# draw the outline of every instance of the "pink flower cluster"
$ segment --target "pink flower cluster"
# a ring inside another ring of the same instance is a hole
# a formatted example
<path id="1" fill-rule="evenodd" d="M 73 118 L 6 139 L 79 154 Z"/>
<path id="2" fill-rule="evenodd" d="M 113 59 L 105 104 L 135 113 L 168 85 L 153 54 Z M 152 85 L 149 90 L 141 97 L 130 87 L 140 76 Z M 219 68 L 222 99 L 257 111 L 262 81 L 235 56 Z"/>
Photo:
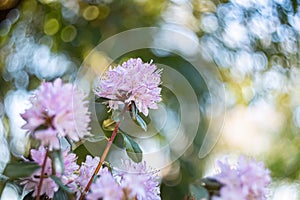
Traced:
<path id="1" fill-rule="evenodd" d="M 125 189 L 128 194 L 128 197 L 133 198 L 133 197 L 137 197 L 137 199 L 147 199 L 156 200 L 160 199 L 159 193 L 160 195 L 159 182 L 158 177 L 154 175 L 158 172 L 154 170 L 147 168 L 146 162 L 138 163 L 134 163 L 130 161 L 132 160 L 124 160 L 126 161 L 122 161 L 122 168 L 118 170 L 116 174 L 121 177 L 120 183 L 123 189 Z"/>
<path id="2" fill-rule="evenodd" d="M 86 96 L 69 83 L 63 84 L 62 80 L 59 78 L 52 82 L 43 82 L 39 88 L 35 91 L 33 96 L 30 99 L 32 106 L 21 115 L 26 122 L 26 123 L 22 128 L 28 130 L 36 139 L 40 140 L 42 145 L 47 146 L 51 149 L 60 149 L 59 137 L 67 137 L 73 141 L 77 141 L 85 136 L 89 135 L 89 126 L 90 118 L 87 103 L 88 103 L 85 99 Z"/>
<path id="3" fill-rule="evenodd" d="M 89 126 L 90 118 L 85 94 L 79 91 L 76 87 L 69 83 L 65 83 L 59 78 L 51 82 L 43 82 L 30 99 L 31 107 L 25 110 L 21 116 L 27 123 L 21 127 L 29 131 L 32 137 L 40 141 L 41 145 L 38 150 L 31 149 L 31 158 L 42 167 L 35 171 L 30 177 L 23 179 L 22 183 L 26 190 L 33 190 L 33 196 L 42 195 L 46 195 L 51 199 L 60 187 L 50 176 L 55 175 L 66 186 L 79 197 L 86 186 L 89 180 L 93 175 L 95 169 L 99 162 L 100 158 L 96 157 L 87 156 L 85 162 L 79 167 L 76 163 L 77 158 L 75 154 L 69 153 L 69 149 L 63 151 L 63 160 L 64 170 L 53 171 L 53 162 L 47 153 L 52 153 L 52 149 L 60 149 L 60 138 L 65 137 L 73 141 L 78 141 L 86 136 L 90 135 L 89 130 Z M 157 103 L 161 101 L 161 88 L 159 88 L 161 81 L 161 73 L 152 62 L 148 63 L 144 63 L 140 58 L 135 59 L 130 59 L 122 64 L 114 68 L 110 67 L 106 74 L 101 78 L 98 87 L 94 90 L 99 97 L 109 98 L 108 104 L 111 109 L 118 109 L 126 104 L 129 105 L 133 102 L 138 110 L 147 116 L 149 112 L 148 109 L 158 109 Z M 159 181 L 155 171 L 151 170 L 146 167 L 146 163 L 135 164 L 128 160 L 123 162 L 122 169 L 110 171 L 106 168 L 101 169 L 97 176 L 96 181 L 91 185 L 90 190 L 86 197 L 88 199 L 146 199 L 160 199 Z M 40 195 L 36 192 L 41 185 Z M 43 177 L 43 182 L 40 184 L 41 177 Z M 43 167 L 44 173 L 41 175 Z"/>
<path id="4" fill-rule="evenodd" d="M 99 171 L 97 180 L 91 185 L 90 190 L 86 197 L 89 200 L 99 199 L 108 200 L 112 199 L 115 200 L 131 199 L 144 200 L 160 200 L 159 180 L 156 171 L 147 168 L 146 163 L 134 163 L 129 160 L 122 162 L 122 168 L 114 170 L 111 173 L 107 168 L 103 168 Z M 72 153 L 68 153 L 69 149 L 66 149 L 63 153 L 64 172 L 61 174 L 56 172 L 56 176 L 61 179 L 62 183 L 68 187 L 76 194 L 77 198 L 81 195 L 99 162 L 100 158 L 98 157 L 92 158 L 89 154 L 86 158 L 86 161 L 81 164 L 80 169 L 76 162 L 76 155 Z M 53 198 L 55 192 L 58 191 L 59 187 L 50 176 L 52 173 L 52 163 L 51 158 L 47 157 L 41 193 L 41 195 L 46 194 L 49 198 Z M 41 173 L 41 169 L 38 169 L 29 177 L 23 180 L 22 184 L 25 185 L 25 190 L 33 190 L 33 196 L 37 196 L 37 189 L 40 181 Z M 32 159 L 42 167 L 46 152 L 46 150 L 42 145 L 38 150 L 32 149 L 31 154 Z"/>
<path id="5" fill-rule="evenodd" d="M 96 181 L 96 182 L 91 185 L 90 190 L 86 198 L 88 200 L 102 199 L 105 200 L 122 200 L 124 195 L 121 187 L 113 176 L 108 170 L 108 168 L 105 168 L 100 171 L 100 176 Z"/>
<path id="6" fill-rule="evenodd" d="M 119 108 L 119 105 L 126 103 L 130 104 L 132 100 L 136 105 L 138 110 L 147 116 L 149 111 L 148 112 L 148 108 L 153 109 L 157 109 L 157 103 L 161 101 L 161 95 L 160 97 L 161 88 L 157 87 L 161 84 L 161 70 L 158 70 L 154 64 L 150 63 L 145 63 L 139 58 L 136 59 L 132 58 L 122 64 L 114 68 L 110 66 L 108 70 L 105 75 L 101 77 L 98 85 L 95 90 L 96 95 L 106 98 L 110 99 L 108 103 L 110 108 L 115 110 Z"/>
<path id="7" fill-rule="evenodd" d="M 113 174 L 106 169 L 101 170 L 100 175 L 96 182 L 91 185 L 91 189 L 87 196 L 87 200 L 99 199 L 108 200 L 112 199 L 117 200 L 127 199 L 148 200 L 160 200 L 159 178 L 156 175 L 156 171 L 151 170 L 147 168 L 146 163 L 134 163 L 129 160 L 124 161 L 121 169 L 115 170 Z"/>
<path id="8" fill-rule="evenodd" d="M 238 161 L 237 166 L 234 167 L 229 164 L 228 161 L 224 162 L 219 161 L 218 164 L 220 168 L 220 173 L 213 177 L 224 185 L 220 191 L 220 196 L 215 196 L 211 199 L 216 200 L 231 200 L 235 199 L 244 200 L 265 200 L 268 192 L 268 187 L 271 181 L 270 171 L 264 167 L 264 162 L 258 162 L 258 163 L 254 160 L 246 161 L 245 157 L 241 156 Z"/>
<path id="9" fill-rule="evenodd" d="M 56 172 L 56 176 L 61 179 L 62 183 L 66 184 L 70 184 L 75 181 L 76 177 L 75 171 L 80 167 L 76 164 L 76 158 L 77 160 L 76 154 L 70 153 L 68 148 L 63 151 L 62 155 L 63 159 L 64 169 L 63 174 Z M 41 195 L 46 194 L 49 198 L 53 198 L 55 192 L 58 191 L 59 187 L 50 176 L 53 172 L 52 171 L 52 163 L 51 158 L 47 157 L 44 174 L 43 184 L 41 190 Z M 35 196 L 37 195 L 37 189 L 40 181 L 41 173 L 41 168 L 33 173 L 30 177 L 23 180 L 21 184 L 25 185 L 24 189 L 34 191 L 32 195 Z M 44 159 L 46 155 L 46 149 L 41 145 L 38 150 L 32 149 L 31 152 L 31 156 L 34 161 L 41 166 L 42 166 Z"/>
<path id="10" fill-rule="evenodd" d="M 95 157 L 93 158 L 89 155 L 87 155 L 86 158 L 85 162 L 82 163 L 79 170 L 79 173 L 75 181 L 70 187 L 75 193 L 76 191 L 77 196 L 80 196 L 81 193 L 85 188 L 93 174 L 100 160 L 100 158 L 99 157 Z"/>

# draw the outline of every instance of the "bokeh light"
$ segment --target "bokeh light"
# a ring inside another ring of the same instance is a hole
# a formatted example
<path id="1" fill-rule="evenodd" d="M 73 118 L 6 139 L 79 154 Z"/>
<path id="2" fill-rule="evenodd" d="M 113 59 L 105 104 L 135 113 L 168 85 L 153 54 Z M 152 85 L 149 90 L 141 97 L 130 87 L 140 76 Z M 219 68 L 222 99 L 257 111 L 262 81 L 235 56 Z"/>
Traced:
<path id="1" fill-rule="evenodd" d="M 65 27 L 64 27 L 61 32 L 61 39 L 65 42 L 70 42 L 74 40 L 77 34 L 77 30 L 74 26 L 70 25 Z"/>
<path id="2" fill-rule="evenodd" d="M 44 30 L 45 34 L 49 35 L 53 35 L 57 33 L 58 32 L 60 27 L 59 23 L 56 19 L 52 18 L 48 20 L 47 20 L 44 25 Z"/>
<path id="3" fill-rule="evenodd" d="M 83 17 L 87 20 L 89 20 L 87 21 L 93 20 L 97 18 L 99 14 L 99 10 L 97 6 L 88 6 L 88 7 L 84 9 L 83 13 Z"/>

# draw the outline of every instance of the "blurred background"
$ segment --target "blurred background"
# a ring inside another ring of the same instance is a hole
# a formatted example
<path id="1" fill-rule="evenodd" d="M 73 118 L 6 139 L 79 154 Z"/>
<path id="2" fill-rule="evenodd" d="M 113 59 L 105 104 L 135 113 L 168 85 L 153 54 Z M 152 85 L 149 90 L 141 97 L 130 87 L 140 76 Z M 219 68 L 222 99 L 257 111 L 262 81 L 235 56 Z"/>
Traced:
<path id="1" fill-rule="evenodd" d="M 178 54 L 151 49 L 135 50 L 113 62 L 118 63 L 130 57 L 140 57 L 147 62 L 153 59 L 155 63 L 162 63 L 172 67 L 186 78 L 197 96 L 200 119 L 197 135 L 181 157 L 174 161 L 165 169 L 160 172 L 163 176 L 161 189 L 162 199 L 183 199 L 188 193 L 189 184 L 203 177 L 216 173 L 215 160 L 227 155 L 233 160 L 241 153 L 263 161 L 270 170 L 273 180 L 269 200 L 295 200 L 300 199 L 300 77 L 300 62 L 299 58 L 300 38 L 300 2 L 296 0 L 237 0 L 227 1 L 205 0 L 70 0 L 12 0 L 10 1 L 0 1 L 0 74 L 0 172 L 2 172 L 7 162 L 18 159 L 23 155 L 28 155 L 30 143 L 25 132 L 20 128 L 24 123 L 19 114 L 23 112 L 29 105 L 28 99 L 30 92 L 38 86 L 42 80 L 50 81 L 58 77 L 71 82 L 76 79 L 78 69 L 91 50 L 104 40 L 120 32 L 140 27 L 154 26 L 176 30 L 200 45 L 203 59 L 217 67 L 221 76 L 219 78 L 225 90 L 226 104 L 226 111 L 220 138 L 212 151 L 204 158 L 199 158 L 198 154 L 208 127 L 214 125 L 214 121 L 209 118 L 207 110 L 213 106 L 207 85 L 200 74 L 196 72 L 192 65 L 179 55 L 192 56 L 194 50 L 192 45 L 170 40 L 170 45 Z M 166 143 L 180 116 L 178 99 L 170 90 L 163 89 L 163 107 L 169 117 L 168 126 L 160 131 L 148 145 Z M 20 190 L 10 183 L 5 189 L 1 199 L 18 199 Z M 78 145 L 76 152 L 81 162 L 88 152 L 85 145 Z M 106 58 L 101 53 L 92 57 L 96 63 Z M 162 34 L 153 36 L 153 42 L 159 42 L 161 37 L 169 37 Z M 97 112 L 105 112 L 103 105 L 97 105 Z M 170 149 L 171 154 L 176 154 L 176 149 Z M 186 126 L 184 135 L 190 131 Z M 147 149 L 146 143 L 142 148 Z"/>

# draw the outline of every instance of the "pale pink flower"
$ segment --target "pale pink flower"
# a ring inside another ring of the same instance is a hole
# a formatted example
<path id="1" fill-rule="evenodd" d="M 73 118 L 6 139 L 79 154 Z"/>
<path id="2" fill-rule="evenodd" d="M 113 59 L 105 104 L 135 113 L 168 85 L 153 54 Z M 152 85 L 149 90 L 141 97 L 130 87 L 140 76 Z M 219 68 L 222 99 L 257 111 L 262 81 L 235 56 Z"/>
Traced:
<path id="1" fill-rule="evenodd" d="M 25 181 L 21 182 L 21 184 L 25 184 L 24 189 L 27 190 L 32 190 L 33 188 L 33 192 L 32 196 L 34 197 L 37 196 L 37 190 L 39 183 L 40 178 L 39 178 L 41 174 L 41 170 L 37 170 L 36 172 L 32 174 L 32 175 L 29 179 L 25 179 Z M 41 190 L 40 195 L 46 195 L 50 198 L 53 198 L 54 194 L 54 193 L 58 191 L 59 187 L 51 178 L 44 178 L 43 180 L 43 184 Z"/>
<path id="2" fill-rule="evenodd" d="M 124 160 L 126 161 L 122 161 L 122 169 L 116 170 L 116 175 L 120 177 L 120 184 L 123 189 L 123 190 L 127 191 L 127 194 L 129 198 L 135 198 L 135 197 L 139 200 L 161 200 L 160 196 L 159 179 L 157 175 L 157 171 L 151 169 L 146 167 L 146 162 L 140 163 L 134 163 L 130 160 Z"/>
<path id="3" fill-rule="evenodd" d="M 36 139 L 40 140 L 42 145 L 47 146 L 51 149 L 59 149 L 59 137 L 67 137 L 72 140 L 76 141 L 90 134 L 88 125 L 90 121 L 89 113 L 87 103 L 89 103 L 85 100 L 86 96 L 71 84 L 69 83 L 64 84 L 60 78 L 59 78 L 52 82 L 43 82 L 30 99 L 32 106 L 21 115 L 26 122 L 26 123 L 22 128 L 28 130 Z"/>
<path id="4" fill-rule="evenodd" d="M 122 200 L 124 196 L 124 193 L 121 187 L 113 176 L 108 170 L 108 168 L 105 168 L 100 171 L 100 175 L 95 182 L 91 185 L 90 190 L 86 198 L 89 200 L 101 199 L 106 200 Z"/>
<path id="5" fill-rule="evenodd" d="M 51 128 L 46 128 L 48 129 L 41 130 L 37 130 L 35 131 L 34 136 L 35 138 L 41 141 L 41 145 L 46 146 L 50 145 L 49 146 L 50 149 L 58 149 L 60 148 L 60 144 L 59 139 L 57 135 L 57 131 L 56 130 Z"/>
<path id="6" fill-rule="evenodd" d="M 220 192 L 220 196 L 214 196 L 213 195 L 212 200 L 248 200 L 247 196 L 243 193 L 241 188 L 232 187 L 228 186 L 230 187 L 223 187 Z M 253 200 L 257 200 L 255 199 L 250 199 Z"/>
<path id="7" fill-rule="evenodd" d="M 122 161 L 122 165 L 120 169 L 114 169 L 112 174 L 110 171 L 109 173 L 108 168 L 101 169 L 99 175 L 95 182 L 91 186 L 90 191 L 87 196 L 87 199 L 92 200 L 92 199 L 115 200 L 127 199 L 148 200 L 161 200 L 160 195 L 159 180 L 156 174 L 158 172 L 146 167 L 146 163 L 134 163 L 130 160 L 126 160 Z"/>
<path id="8" fill-rule="evenodd" d="M 100 160 L 100 158 L 99 157 L 95 157 L 93 158 L 89 155 L 87 155 L 86 158 L 85 162 L 82 163 L 79 169 L 79 173 L 78 176 L 75 181 L 74 184 L 70 185 L 72 191 L 76 192 L 79 197 L 80 195 L 80 194 L 85 188 L 93 174 Z M 99 171 L 98 175 L 100 173 Z"/>
<path id="9" fill-rule="evenodd" d="M 234 199 L 247 200 L 265 200 L 268 192 L 268 187 L 271 181 L 270 171 L 264 167 L 264 162 L 256 162 L 255 160 L 251 160 L 247 161 L 245 157 L 241 156 L 238 161 L 237 165 L 233 166 L 228 163 L 228 161 L 224 162 L 218 161 L 218 164 L 220 168 L 220 173 L 213 177 L 224 185 L 220 191 L 220 197 L 214 197 L 213 200 L 230 200 Z"/>
<path id="10" fill-rule="evenodd" d="M 160 97 L 161 88 L 159 88 L 161 81 L 161 70 L 158 70 L 154 64 L 150 63 L 145 63 L 139 58 L 136 59 L 132 58 L 122 64 L 115 67 L 114 68 L 110 66 L 108 70 L 105 75 L 101 77 L 99 82 L 95 90 L 96 95 L 106 98 L 110 99 L 108 103 L 109 107 L 115 110 L 119 108 L 119 105 L 124 105 L 124 103 L 130 104 L 132 100 L 136 105 L 137 109 L 145 115 L 148 116 L 148 109 L 158 109 L 157 103 L 161 101 L 161 95 Z"/>
<path id="11" fill-rule="evenodd" d="M 56 171 L 56 176 L 61 179 L 64 184 L 69 184 L 74 181 L 75 177 L 74 176 L 75 171 L 80 167 L 76 164 L 76 160 L 77 158 L 75 154 L 71 153 L 69 153 L 69 149 L 68 148 L 62 152 L 64 170 L 62 174 L 57 172 Z M 59 187 L 50 176 L 51 174 L 52 176 L 52 163 L 51 158 L 47 157 L 44 173 L 44 177 L 41 191 L 40 195 L 46 194 L 49 198 L 53 198 L 55 192 L 58 191 Z M 36 196 L 37 194 L 37 189 L 40 181 L 41 173 L 41 168 L 40 168 L 34 172 L 30 177 L 24 179 L 21 184 L 26 185 L 23 187 L 27 190 L 33 190 L 33 192 L 32 196 Z M 32 149 L 31 150 L 31 157 L 33 161 L 40 165 L 42 167 L 43 162 L 46 155 L 46 149 L 42 146 L 40 146 L 38 150 Z"/>
<path id="12" fill-rule="evenodd" d="M 78 156 L 74 153 L 72 153 L 68 152 L 71 150 L 69 148 L 65 148 L 67 149 L 63 151 L 62 154 L 64 166 L 64 176 L 71 176 L 75 173 L 74 172 L 78 170 L 79 168 L 78 164 L 76 163 L 77 157 Z"/>
<path id="13" fill-rule="evenodd" d="M 69 152 L 69 148 L 66 149 L 66 150 L 62 152 L 63 161 L 64 165 L 64 170 L 62 175 L 61 175 L 57 173 L 57 176 L 59 176 L 62 182 L 63 183 L 69 187 L 71 186 L 69 185 L 75 184 L 76 181 L 78 176 L 76 172 L 79 170 L 79 164 L 78 166 L 76 162 L 77 160 L 77 155 Z"/>

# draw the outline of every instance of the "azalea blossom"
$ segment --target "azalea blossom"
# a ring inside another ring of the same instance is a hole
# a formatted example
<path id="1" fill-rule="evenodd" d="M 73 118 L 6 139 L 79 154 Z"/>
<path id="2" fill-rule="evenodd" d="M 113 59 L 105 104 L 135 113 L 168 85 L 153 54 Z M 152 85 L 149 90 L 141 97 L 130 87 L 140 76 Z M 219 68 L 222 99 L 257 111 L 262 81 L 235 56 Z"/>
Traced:
<path id="1" fill-rule="evenodd" d="M 124 160 L 126 161 L 122 161 L 122 168 L 117 170 L 116 169 L 116 173 L 120 178 L 120 184 L 123 189 L 126 193 L 127 197 L 132 198 L 136 198 L 139 200 L 160 200 L 160 198 L 159 177 L 155 174 L 157 174 L 157 171 L 147 168 L 146 162 L 136 163 L 134 163 L 130 160 Z"/>
<path id="2" fill-rule="evenodd" d="M 228 163 L 228 161 L 224 162 L 218 161 L 218 164 L 220 168 L 220 173 L 219 173 L 213 177 L 224 185 L 220 191 L 220 196 L 214 196 L 212 200 L 230 200 L 234 199 L 247 200 L 265 200 L 268 192 L 268 187 L 271 181 L 270 171 L 264 167 L 264 162 L 256 162 L 255 160 L 251 160 L 247 161 L 245 157 L 241 156 L 238 161 L 237 165 L 233 166 Z"/>
<path id="3" fill-rule="evenodd" d="M 89 200 L 101 199 L 106 200 L 120 200 L 124 199 L 124 193 L 121 187 L 114 177 L 113 177 L 112 173 L 108 171 L 108 168 L 103 168 L 105 169 L 102 169 L 99 175 L 99 178 L 97 178 L 96 182 L 91 185 L 90 190 L 86 198 Z"/>
<path id="4" fill-rule="evenodd" d="M 76 163 L 77 158 L 75 154 L 69 152 L 68 148 L 62 152 L 62 154 L 64 169 L 63 173 L 56 172 L 56 176 L 61 179 L 64 184 L 69 184 L 74 181 L 76 177 L 75 172 L 80 167 Z M 49 198 L 53 198 L 55 192 L 58 191 L 59 187 L 50 176 L 53 173 L 52 168 L 52 163 L 51 159 L 47 156 L 44 173 L 43 183 L 41 189 L 40 195 L 46 194 Z M 40 168 L 34 172 L 30 177 L 26 178 L 21 182 L 26 190 L 33 190 L 32 196 L 37 196 L 37 189 L 40 182 L 41 173 L 42 169 Z M 42 167 L 46 153 L 46 149 L 41 145 L 38 150 L 31 149 L 31 156 L 32 160 Z"/>
<path id="5" fill-rule="evenodd" d="M 158 109 L 157 103 L 161 101 L 161 95 L 160 97 L 161 89 L 159 86 L 161 82 L 161 70 L 158 70 L 156 66 L 152 62 L 148 63 L 144 63 L 140 58 L 132 58 L 122 64 L 115 67 L 114 68 L 110 66 L 107 72 L 101 77 L 97 86 L 95 92 L 97 96 L 109 99 L 108 104 L 109 107 L 114 110 L 119 109 L 119 105 L 129 104 L 133 101 L 140 112 L 147 116 L 149 111 L 147 109 Z"/>
<path id="6" fill-rule="evenodd" d="M 90 186 L 90 191 L 87 196 L 88 200 L 96 199 L 111 200 L 133 199 L 142 200 L 160 200 L 159 179 L 157 175 L 157 171 L 151 169 L 147 167 L 145 162 L 141 163 L 134 163 L 130 160 L 123 161 L 120 169 L 113 168 L 111 173 L 107 168 L 102 169 L 98 174 L 96 181 Z"/>
<path id="7" fill-rule="evenodd" d="M 85 162 L 82 163 L 79 169 L 79 172 L 78 176 L 73 184 L 70 185 L 71 189 L 75 192 L 76 192 L 79 197 L 80 195 L 80 194 L 85 188 L 88 183 L 90 178 L 92 177 L 95 170 L 100 160 L 100 158 L 99 157 L 95 157 L 93 158 L 89 155 L 87 155 L 86 158 Z M 99 171 L 98 175 L 100 173 Z"/>
<path id="8" fill-rule="evenodd" d="M 40 140 L 43 146 L 47 146 L 51 149 L 60 149 L 59 138 L 62 137 L 67 137 L 73 141 L 77 141 L 85 136 L 89 135 L 89 126 L 90 118 L 85 94 L 84 94 L 77 89 L 72 84 L 68 83 L 64 84 L 60 78 L 59 78 L 52 82 L 43 82 L 30 99 L 31 107 L 25 111 L 25 113 L 21 114 L 22 118 L 27 122 L 22 128 L 28 130 L 36 139 Z"/>

